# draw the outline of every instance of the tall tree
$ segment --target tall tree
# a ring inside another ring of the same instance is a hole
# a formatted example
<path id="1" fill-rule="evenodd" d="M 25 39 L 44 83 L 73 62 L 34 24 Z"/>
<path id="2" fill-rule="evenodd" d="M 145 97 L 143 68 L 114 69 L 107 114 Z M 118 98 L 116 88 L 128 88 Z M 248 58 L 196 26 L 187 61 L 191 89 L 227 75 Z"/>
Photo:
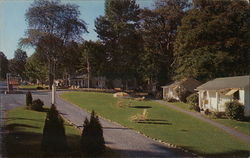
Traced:
<path id="1" fill-rule="evenodd" d="M 4 53 L 0 51 L 0 79 L 5 79 L 6 78 L 6 74 L 8 71 L 8 60 Z"/>
<path id="2" fill-rule="evenodd" d="M 53 77 L 55 73 L 53 69 L 55 67 L 56 61 L 63 57 L 64 46 L 68 43 L 74 41 L 81 41 L 82 37 L 81 35 L 87 31 L 84 21 L 79 18 L 80 14 L 79 9 L 78 11 L 78 6 L 70 4 L 61 4 L 59 0 L 36 0 L 26 12 L 26 19 L 28 23 L 28 27 L 26 35 L 26 38 L 21 39 L 20 44 L 23 45 L 30 45 L 39 48 L 44 54 L 46 56 L 49 68 L 49 72 L 50 88 L 52 84 Z"/>
<path id="3" fill-rule="evenodd" d="M 9 69 L 11 73 L 18 75 L 19 75 L 24 79 L 26 77 L 25 74 L 25 66 L 27 57 L 27 53 L 24 51 L 20 49 L 17 49 L 14 54 L 14 58 L 10 61 Z"/>
<path id="4" fill-rule="evenodd" d="M 178 33 L 175 45 L 175 50 L 174 54 L 176 71 L 175 78 L 192 77 L 205 81 L 213 78 L 220 77 L 249 74 L 250 67 L 249 66 L 250 30 L 249 32 L 250 24 L 249 18 L 250 16 L 250 5 L 245 1 L 231 0 L 233 1 L 218 1 L 196 0 L 194 4 L 194 8 L 189 11 L 187 16 L 182 21 L 182 25 L 178 29 Z"/>
<path id="5" fill-rule="evenodd" d="M 141 56 L 142 63 L 140 69 L 143 78 L 147 81 L 150 86 L 150 90 L 152 85 L 162 85 L 170 81 L 173 73 L 172 62 L 173 64 L 173 48 L 176 36 L 177 27 L 181 25 L 181 21 L 190 5 L 188 0 L 157 0 L 155 3 L 155 7 L 153 10 L 145 9 L 142 11 L 141 18 L 141 28 L 140 30 L 142 34 L 144 45 L 144 52 Z"/>
<path id="6" fill-rule="evenodd" d="M 42 62 L 41 58 L 40 58 L 38 53 L 36 52 L 28 58 L 27 57 L 27 61 L 25 65 L 25 71 L 27 79 L 32 82 L 36 82 L 37 80 L 43 84 L 44 83 L 47 81 L 48 77 L 47 70 L 48 72 L 48 67 L 47 67 L 45 62 Z"/>
<path id="7" fill-rule="evenodd" d="M 105 3 L 105 15 L 97 18 L 95 23 L 96 29 L 98 36 L 105 47 L 105 52 L 106 56 L 107 66 L 109 70 L 106 76 L 110 78 L 119 78 L 125 81 L 132 78 L 136 76 L 136 67 L 138 63 L 133 61 L 138 61 L 138 54 L 141 50 L 141 38 L 137 31 L 140 18 L 139 17 L 140 12 L 139 5 L 137 5 L 135 0 L 107 0 Z"/>

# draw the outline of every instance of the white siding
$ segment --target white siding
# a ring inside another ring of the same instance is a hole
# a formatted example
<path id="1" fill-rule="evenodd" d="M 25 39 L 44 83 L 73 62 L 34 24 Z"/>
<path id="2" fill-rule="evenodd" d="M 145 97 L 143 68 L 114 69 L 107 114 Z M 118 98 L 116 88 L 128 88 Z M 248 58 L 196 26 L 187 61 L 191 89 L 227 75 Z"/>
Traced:
<path id="1" fill-rule="evenodd" d="M 216 91 L 208 91 L 209 93 L 209 106 L 210 108 L 209 109 L 216 111 L 217 111 L 217 104 Z"/>
<path id="2" fill-rule="evenodd" d="M 219 96 L 219 103 L 218 101 L 219 106 L 219 110 L 220 112 L 224 112 L 226 108 L 225 104 L 226 102 L 230 102 L 232 100 L 232 96 L 227 96 L 220 93 Z"/>

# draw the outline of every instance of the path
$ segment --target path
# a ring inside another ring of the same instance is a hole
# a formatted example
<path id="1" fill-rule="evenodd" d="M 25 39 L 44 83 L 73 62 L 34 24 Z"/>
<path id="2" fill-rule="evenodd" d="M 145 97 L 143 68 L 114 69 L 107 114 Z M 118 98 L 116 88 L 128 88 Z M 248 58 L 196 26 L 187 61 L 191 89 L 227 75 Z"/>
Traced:
<path id="1" fill-rule="evenodd" d="M 219 123 L 212 120 L 208 118 L 205 118 L 202 114 L 190 111 L 188 111 L 178 107 L 165 102 L 166 101 L 161 100 L 157 100 L 155 101 L 161 104 L 163 104 L 171 108 L 176 110 L 187 114 L 199 119 L 208 123 L 223 130 L 229 134 L 234 136 L 246 143 L 250 144 L 250 136 L 243 133 L 237 131 L 231 128 Z"/>

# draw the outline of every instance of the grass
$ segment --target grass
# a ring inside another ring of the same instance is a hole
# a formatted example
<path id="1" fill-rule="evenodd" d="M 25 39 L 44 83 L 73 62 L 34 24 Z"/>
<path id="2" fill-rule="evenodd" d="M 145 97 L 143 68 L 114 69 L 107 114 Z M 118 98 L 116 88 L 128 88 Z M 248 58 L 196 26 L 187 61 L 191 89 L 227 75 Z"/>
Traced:
<path id="1" fill-rule="evenodd" d="M 215 127 L 207 123 L 183 113 L 179 112 L 153 101 L 137 101 L 129 99 L 121 99 L 115 98 L 111 95 L 113 94 L 89 92 L 68 92 L 60 95 L 62 98 L 79 106 L 89 111 L 94 110 L 101 116 L 116 122 L 122 125 L 139 131 L 152 138 L 155 138 L 178 146 L 189 150 L 202 156 L 242 156 L 248 156 L 250 148 L 250 146 L 242 142 L 234 137 Z M 146 107 L 148 114 L 148 119 L 146 120 L 137 122 L 131 121 L 131 117 L 143 112 Z M 123 106 L 117 105 L 118 102 L 123 104 Z"/>
<path id="2" fill-rule="evenodd" d="M 60 154 L 55 156 L 55 155 L 52 156 L 47 154 L 40 151 L 40 145 L 42 138 L 44 123 L 46 116 L 46 112 L 40 112 L 28 110 L 24 107 L 20 107 L 12 110 L 7 113 L 8 118 L 6 122 L 6 126 L 9 132 L 9 133 L 4 140 L 6 148 L 6 156 L 12 158 L 24 158 L 57 157 L 61 157 L 65 158 L 68 157 L 72 158 L 77 157 L 81 157 L 79 142 L 80 142 L 80 136 L 81 132 L 77 129 L 70 125 L 69 123 L 65 122 L 65 129 L 68 143 L 70 148 L 69 152 Z M 106 150 L 108 151 L 103 154 L 103 157 L 112 157 L 117 156 L 109 149 Z"/>
<path id="3" fill-rule="evenodd" d="M 37 87 L 41 87 L 45 89 L 49 87 L 44 85 L 40 85 L 34 84 L 36 85 L 23 85 L 19 86 L 19 88 L 24 89 L 37 89 Z"/>
<path id="4" fill-rule="evenodd" d="M 195 111 L 194 110 L 190 110 L 189 107 L 189 105 L 185 103 L 181 102 L 166 102 L 169 104 L 176 106 L 185 110 L 191 111 Z"/>
<path id="5" fill-rule="evenodd" d="M 250 122 L 248 121 L 239 121 L 227 119 L 214 119 L 214 120 L 227 126 L 235 129 L 236 130 L 246 134 L 250 136 Z"/>
<path id="6" fill-rule="evenodd" d="M 250 122 L 248 121 L 239 121 L 227 119 L 226 118 L 220 119 L 218 118 L 214 119 L 213 117 L 213 120 L 225 125 L 245 134 L 250 135 Z M 170 102 L 169 104 L 176 106 L 185 110 L 196 112 L 194 110 L 190 110 L 189 107 L 189 105 L 185 103 L 179 102 Z"/>

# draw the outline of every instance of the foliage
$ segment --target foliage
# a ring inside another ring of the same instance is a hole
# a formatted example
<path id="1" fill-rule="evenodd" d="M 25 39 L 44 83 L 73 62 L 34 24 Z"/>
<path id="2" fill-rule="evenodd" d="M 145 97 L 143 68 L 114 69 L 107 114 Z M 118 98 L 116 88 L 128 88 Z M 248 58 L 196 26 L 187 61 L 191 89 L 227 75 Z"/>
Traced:
<path id="1" fill-rule="evenodd" d="M 174 98 L 170 97 L 165 100 L 168 102 L 176 102 L 178 101 Z"/>
<path id="2" fill-rule="evenodd" d="M 32 94 L 29 90 L 26 94 L 26 104 L 27 108 L 31 108 L 30 107 L 32 104 L 32 99 L 33 101 L 32 96 Z"/>
<path id="3" fill-rule="evenodd" d="M 106 56 L 103 49 L 103 46 L 100 41 L 94 42 L 90 40 L 91 41 L 86 41 L 80 45 L 79 49 L 81 54 L 80 55 L 80 67 L 78 66 L 78 72 L 89 73 L 91 77 L 91 75 L 97 76 L 101 76 L 105 73 L 106 69 L 106 60 L 105 62 Z"/>
<path id="4" fill-rule="evenodd" d="M 57 110 L 55 105 L 52 105 L 50 109 L 47 114 L 47 116 L 45 120 L 45 124 L 43 130 L 43 136 L 41 144 L 41 150 L 47 152 L 63 152 L 67 151 L 68 147 L 66 139 L 65 131 L 64 126 L 64 122 L 62 117 L 60 116 L 58 111 Z"/>
<path id="5" fill-rule="evenodd" d="M 136 77 L 136 69 L 138 62 L 133 61 L 139 61 L 138 55 L 141 51 L 141 38 L 137 31 L 140 10 L 138 5 L 136 4 L 135 0 L 124 0 L 120 1 L 114 0 L 106 0 L 105 5 L 105 15 L 97 18 L 95 22 L 96 31 L 100 40 L 104 44 L 105 48 L 103 52 L 105 55 L 106 64 L 105 66 L 107 70 L 105 72 L 105 76 L 112 79 L 119 78 L 123 80 L 127 80 Z"/>
<path id="6" fill-rule="evenodd" d="M 31 110 L 39 111 L 43 111 L 43 105 L 44 105 L 43 101 L 39 100 L 41 99 L 35 99 L 37 100 L 33 100 L 31 106 L 30 105 Z"/>
<path id="7" fill-rule="evenodd" d="M 20 49 L 17 49 L 14 54 L 14 58 L 10 60 L 9 69 L 9 71 L 13 74 L 19 75 L 24 79 L 26 77 L 25 74 L 25 66 L 27 58 L 27 53 L 24 51 Z"/>
<path id="8" fill-rule="evenodd" d="M 225 113 L 226 115 L 229 119 L 240 120 L 244 119 L 244 106 L 240 103 L 237 101 L 231 101 L 233 102 L 229 102 L 225 103 L 226 109 Z"/>
<path id="9" fill-rule="evenodd" d="M 190 104 L 189 107 L 190 110 L 194 110 L 198 112 L 200 112 L 201 111 L 199 105 L 195 104 Z"/>
<path id="10" fill-rule="evenodd" d="M 248 20 L 250 15 L 250 8 L 247 1 L 239 1 L 235 0 L 229 1 L 218 1 L 196 0 L 193 8 L 188 11 L 186 16 L 182 20 L 182 25 L 178 28 L 174 52 L 175 63 L 174 64 L 176 69 L 175 74 L 175 79 L 179 79 L 185 77 L 189 77 L 198 78 L 198 80 L 206 81 L 217 77 L 242 75 L 249 74 L 250 67 L 248 57 L 250 44 L 249 39 L 249 33 L 250 21 Z"/>
<path id="11" fill-rule="evenodd" d="M 48 77 L 47 73 L 48 69 L 47 65 L 43 62 L 42 61 L 38 54 L 39 53 L 34 53 L 34 54 L 30 56 L 27 60 L 26 64 L 25 65 L 25 73 L 29 81 L 36 82 L 37 80 L 43 84 L 44 83 L 45 83 L 48 78 Z"/>
<path id="12" fill-rule="evenodd" d="M 177 89 L 176 92 L 180 101 L 186 103 L 187 101 L 187 97 L 192 93 L 190 92 L 184 88 L 181 88 L 181 87 Z"/>
<path id="13" fill-rule="evenodd" d="M 96 112 L 92 111 L 90 119 L 90 121 L 86 118 L 84 122 L 82 134 L 81 139 L 81 147 L 83 152 L 89 155 L 93 155 L 102 153 L 105 149 L 105 143 L 103 135 L 103 130 L 98 117 L 95 113 Z"/>
<path id="14" fill-rule="evenodd" d="M 174 60 L 173 57 L 173 47 L 175 40 L 177 28 L 181 23 L 181 19 L 186 15 L 186 11 L 190 4 L 188 0 L 156 0 L 155 3 L 155 8 L 151 10 L 147 9 L 142 10 L 142 12 L 140 16 L 141 20 L 140 27 L 140 32 L 142 35 L 144 51 L 140 56 L 142 63 L 140 66 L 140 74 L 144 80 L 149 82 L 150 84 L 157 83 L 157 85 L 162 85 L 170 81 L 173 73 L 172 64 Z"/>
<path id="15" fill-rule="evenodd" d="M 212 112 L 211 114 L 212 118 L 223 118 L 225 114 L 224 112 Z"/>
<path id="16" fill-rule="evenodd" d="M 8 71 L 8 60 L 4 53 L 0 51 L 0 79 L 5 79 L 6 77 L 6 75 Z"/>
<path id="17" fill-rule="evenodd" d="M 59 1 L 54 1 L 56 0 L 50 1 L 45 0 L 41 1 L 34 1 L 31 6 L 27 11 L 25 15 L 28 23 L 28 28 L 26 32 L 26 37 L 20 40 L 20 45 L 25 46 L 32 46 L 39 50 L 44 55 L 49 68 L 48 70 L 49 78 L 49 84 L 51 88 L 53 78 L 55 77 L 55 65 L 65 57 L 64 51 L 67 44 L 73 41 L 77 41 L 77 42 L 82 40 L 82 34 L 87 32 L 86 25 L 84 21 L 79 18 L 80 14 L 79 9 L 78 11 L 78 6 L 70 4 L 63 4 Z"/>
<path id="18" fill-rule="evenodd" d="M 194 105 L 198 105 L 199 100 L 199 96 L 198 93 L 194 93 L 190 95 L 187 97 L 187 102 L 190 104 Z"/>

